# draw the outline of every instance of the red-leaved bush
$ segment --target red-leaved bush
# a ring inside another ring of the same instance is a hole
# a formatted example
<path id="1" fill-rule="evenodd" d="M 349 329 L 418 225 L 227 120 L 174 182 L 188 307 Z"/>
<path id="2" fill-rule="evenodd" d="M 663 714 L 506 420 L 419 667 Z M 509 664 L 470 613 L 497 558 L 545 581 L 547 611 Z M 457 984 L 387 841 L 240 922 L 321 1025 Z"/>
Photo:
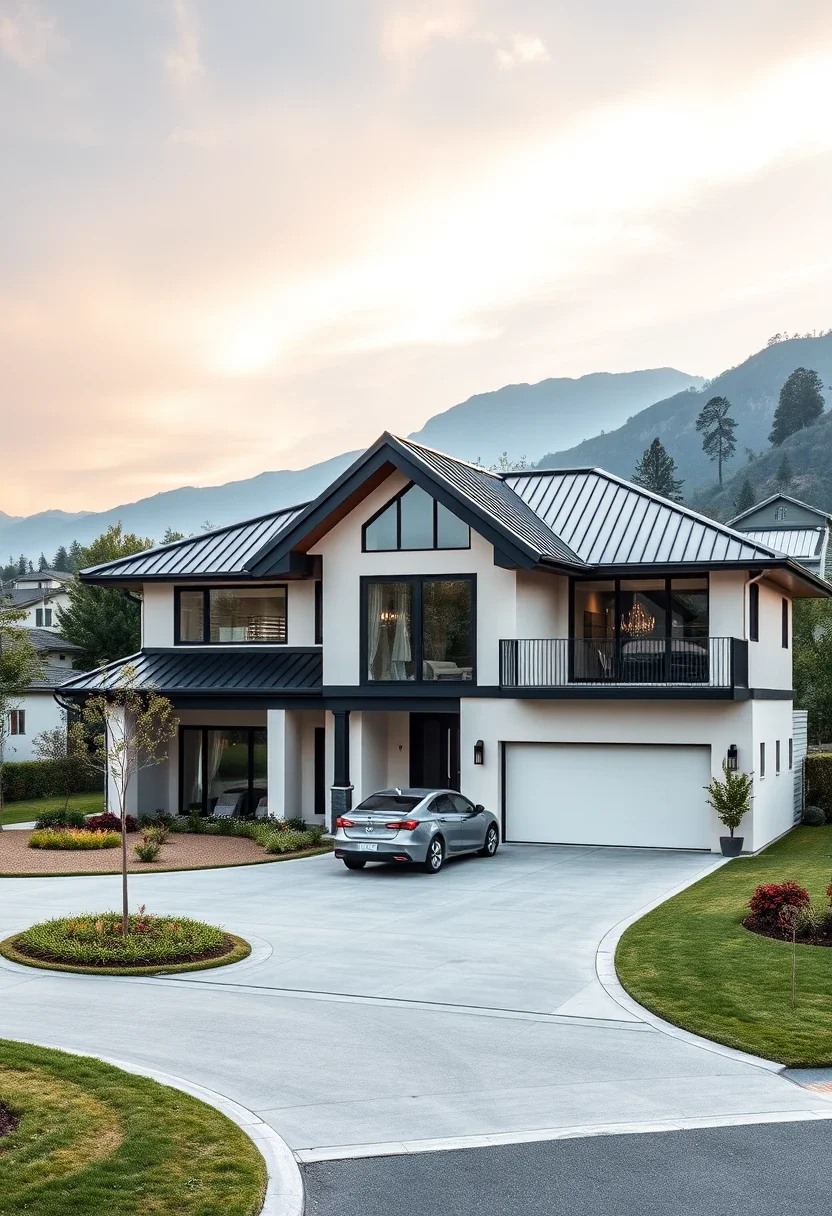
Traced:
<path id="1" fill-rule="evenodd" d="M 87 819 L 86 826 L 87 830 L 112 831 L 121 832 L 121 819 L 112 813 L 106 812 Z M 139 825 L 137 819 L 127 814 L 126 819 L 126 829 L 128 833 L 137 832 Z"/>
<path id="2" fill-rule="evenodd" d="M 805 889 L 793 881 L 783 883 L 762 885 L 757 887 L 749 903 L 752 916 L 762 921 L 777 922 L 783 907 L 790 905 L 797 907 L 807 906 L 810 902 L 810 895 Z"/>

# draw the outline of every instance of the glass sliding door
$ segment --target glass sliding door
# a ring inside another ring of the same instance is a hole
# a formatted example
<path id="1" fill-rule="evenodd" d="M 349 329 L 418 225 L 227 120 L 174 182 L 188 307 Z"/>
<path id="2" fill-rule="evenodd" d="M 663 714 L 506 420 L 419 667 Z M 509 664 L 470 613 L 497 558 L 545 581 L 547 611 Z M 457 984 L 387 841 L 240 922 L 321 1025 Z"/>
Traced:
<path id="1" fill-rule="evenodd" d="M 180 808 L 182 813 L 196 812 L 205 815 L 220 813 L 226 816 L 253 817 L 258 806 L 268 795 L 266 730 L 251 728 L 206 728 L 189 726 L 180 728 Z"/>
<path id="2" fill-rule="evenodd" d="M 367 651 L 367 679 L 375 682 L 415 680 L 416 676 L 413 648 L 413 585 L 409 582 L 369 582 L 366 587 Z"/>
<path id="3" fill-rule="evenodd" d="M 472 638 L 472 583 L 466 580 L 430 581 L 425 580 L 422 587 L 422 680 L 471 680 L 473 671 Z"/>

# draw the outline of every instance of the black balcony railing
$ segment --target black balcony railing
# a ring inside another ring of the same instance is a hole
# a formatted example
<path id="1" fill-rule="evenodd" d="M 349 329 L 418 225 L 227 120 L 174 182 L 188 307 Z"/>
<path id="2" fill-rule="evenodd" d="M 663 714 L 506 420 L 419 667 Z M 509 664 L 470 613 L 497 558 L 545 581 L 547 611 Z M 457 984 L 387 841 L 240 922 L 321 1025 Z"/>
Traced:
<path id="1" fill-rule="evenodd" d="M 583 685 L 689 686 L 724 689 L 747 684 L 747 647 L 744 641 L 728 637 L 704 638 L 582 639 L 508 639 L 500 641 L 500 682 L 503 687 L 530 688 L 552 688 Z"/>

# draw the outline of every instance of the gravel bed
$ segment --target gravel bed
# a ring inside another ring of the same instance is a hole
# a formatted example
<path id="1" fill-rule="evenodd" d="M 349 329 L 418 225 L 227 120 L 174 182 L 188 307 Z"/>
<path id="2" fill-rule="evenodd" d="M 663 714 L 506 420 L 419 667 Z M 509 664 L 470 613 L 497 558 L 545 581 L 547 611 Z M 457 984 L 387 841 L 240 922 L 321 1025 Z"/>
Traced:
<path id="1" fill-rule="evenodd" d="M 152 872 L 156 870 L 201 868 L 215 866 L 241 865 L 282 860 L 281 856 L 268 854 L 256 842 L 246 838 L 170 833 L 155 863 L 140 863 L 133 851 L 133 845 L 140 840 L 140 833 L 128 835 L 128 869 L 135 872 Z M 104 873 L 121 872 L 121 849 L 82 851 L 30 849 L 28 843 L 30 832 L 3 830 L 0 834 L 0 875 L 29 875 L 33 876 L 81 873 Z"/>

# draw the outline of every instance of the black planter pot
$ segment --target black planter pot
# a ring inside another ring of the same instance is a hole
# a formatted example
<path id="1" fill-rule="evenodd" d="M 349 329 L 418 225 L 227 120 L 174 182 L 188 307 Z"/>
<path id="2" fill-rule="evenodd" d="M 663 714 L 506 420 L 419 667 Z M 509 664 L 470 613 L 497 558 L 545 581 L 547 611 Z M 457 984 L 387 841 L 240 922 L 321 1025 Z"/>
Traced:
<path id="1" fill-rule="evenodd" d="M 721 836 L 720 840 L 722 855 L 728 857 L 738 857 L 742 851 L 744 841 L 744 837 Z"/>

